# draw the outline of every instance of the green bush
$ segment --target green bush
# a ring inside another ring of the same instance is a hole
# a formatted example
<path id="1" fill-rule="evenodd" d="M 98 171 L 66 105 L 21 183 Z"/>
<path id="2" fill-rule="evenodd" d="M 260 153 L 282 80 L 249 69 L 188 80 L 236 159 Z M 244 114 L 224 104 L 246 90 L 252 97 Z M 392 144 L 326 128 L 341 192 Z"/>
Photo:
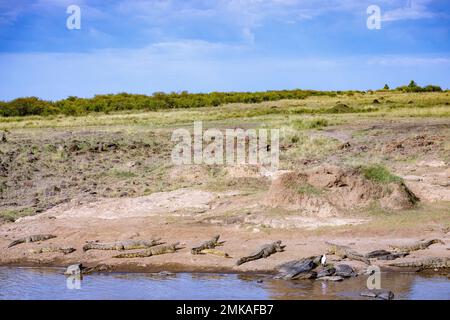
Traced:
<path id="1" fill-rule="evenodd" d="M 403 180 L 399 177 L 394 175 L 385 167 L 381 165 L 377 164 L 378 165 L 374 165 L 362 166 L 360 169 L 362 173 L 366 179 L 380 183 L 402 182 Z"/>
<path id="2" fill-rule="evenodd" d="M 152 95 L 132 94 L 125 93 L 96 95 L 91 98 L 80 98 L 73 96 L 55 102 L 42 100 L 35 97 L 18 98 L 8 102 L 0 102 L 0 116 L 6 117 L 36 115 L 46 116 L 57 114 L 76 116 L 92 112 L 109 112 L 129 110 L 139 110 L 150 111 L 177 108 L 195 108 L 211 106 L 217 106 L 230 103 L 255 103 L 267 101 L 275 101 L 283 99 L 304 99 L 311 96 L 324 96 L 335 97 L 339 95 L 353 95 L 362 91 L 322 91 L 294 89 L 290 90 L 255 92 L 222 92 L 200 93 L 189 93 L 185 91 L 178 93 L 173 93 L 156 92 Z M 423 92 L 442 91 L 441 87 L 429 85 L 422 89 L 413 80 L 409 86 L 400 87 L 396 90 L 411 92 Z M 358 111 L 344 105 L 338 105 L 323 113 L 345 113 Z M 306 108 L 293 113 L 307 113 Z"/>
<path id="3" fill-rule="evenodd" d="M 396 90 L 404 92 L 441 92 L 443 91 L 441 87 L 434 85 L 428 85 L 424 87 L 422 87 L 418 86 L 416 82 L 412 80 L 408 86 L 401 86 L 396 88 Z"/>

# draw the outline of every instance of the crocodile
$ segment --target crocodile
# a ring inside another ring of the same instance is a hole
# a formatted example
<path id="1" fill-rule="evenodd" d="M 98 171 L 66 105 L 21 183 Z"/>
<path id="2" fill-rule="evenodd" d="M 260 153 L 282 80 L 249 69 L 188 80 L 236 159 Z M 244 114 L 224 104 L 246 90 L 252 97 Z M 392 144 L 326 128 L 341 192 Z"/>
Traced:
<path id="1" fill-rule="evenodd" d="M 103 264 L 96 265 L 88 267 L 82 265 L 82 263 L 77 263 L 67 267 L 65 272 L 64 273 L 65 275 L 72 276 L 80 276 L 97 272 L 109 272 L 113 271 L 113 267 L 111 265 Z"/>
<path id="2" fill-rule="evenodd" d="M 335 274 L 336 270 L 334 267 L 322 267 L 324 268 L 320 268 L 316 269 L 317 274 L 317 278 L 327 277 L 329 276 L 333 276 Z"/>
<path id="3" fill-rule="evenodd" d="M 391 253 L 387 255 L 380 256 L 376 259 L 381 260 L 395 260 L 399 258 L 402 258 L 410 254 L 406 252 L 399 252 L 397 253 Z"/>
<path id="4" fill-rule="evenodd" d="M 37 254 L 46 253 L 51 253 L 56 252 L 66 254 L 64 255 L 69 254 L 75 251 L 76 251 L 76 249 L 72 247 L 41 247 L 43 248 L 35 249 L 31 249 L 30 252 L 33 253 Z"/>
<path id="5" fill-rule="evenodd" d="M 35 242 L 48 240 L 56 237 L 55 235 L 47 234 L 36 234 L 38 235 L 33 235 L 22 238 L 15 240 L 8 245 L 8 248 L 10 248 L 16 245 L 24 243 L 30 243 Z"/>
<path id="6" fill-rule="evenodd" d="M 367 290 L 361 292 L 360 295 L 361 296 L 372 298 L 376 298 L 384 300 L 391 300 L 394 298 L 394 294 L 392 291 L 384 289 L 370 289 L 372 290 L 367 289 Z"/>
<path id="7" fill-rule="evenodd" d="M 396 251 L 403 252 L 408 252 L 426 249 L 431 245 L 437 243 L 445 244 L 442 240 L 436 239 L 432 239 L 430 240 L 417 242 L 411 245 L 400 246 L 390 245 L 390 247 Z"/>
<path id="8" fill-rule="evenodd" d="M 390 254 L 392 253 L 386 250 L 375 250 L 370 252 L 365 255 L 366 258 L 378 258 L 378 257 Z"/>
<path id="9" fill-rule="evenodd" d="M 170 245 L 165 245 L 136 252 L 124 253 L 114 256 L 112 257 L 115 258 L 140 258 L 147 257 L 164 254 L 169 253 L 174 253 L 181 248 L 178 247 L 180 243 L 178 242 Z"/>
<path id="10" fill-rule="evenodd" d="M 320 256 L 316 257 L 317 256 L 310 256 L 312 257 L 303 258 L 299 260 L 293 260 L 282 264 L 277 267 L 279 274 L 274 278 L 279 279 L 291 280 L 295 279 L 304 278 L 305 275 L 310 274 L 312 270 L 316 268 L 319 264 L 320 260 Z"/>
<path id="11" fill-rule="evenodd" d="M 369 259 L 371 258 L 375 258 L 378 260 L 393 260 L 407 256 L 410 253 L 406 252 L 397 252 L 393 253 L 389 251 L 385 250 L 376 250 L 370 252 L 365 255 L 365 257 Z"/>
<path id="12" fill-rule="evenodd" d="M 334 266 L 335 271 L 333 275 L 342 277 L 344 278 L 355 277 L 359 274 L 352 268 L 352 267 L 346 264 L 338 264 Z"/>
<path id="13" fill-rule="evenodd" d="M 397 267 L 401 267 L 418 268 L 419 270 L 430 269 L 450 268 L 450 258 L 432 257 L 420 260 L 410 262 L 406 262 L 389 264 L 389 266 Z"/>
<path id="14" fill-rule="evenodd" d="M 107 243 L 101 243 L 93 241 L 90 241 L 82 247 L 84 252 L 94 249 L 99 250 L 123 250 L 144 249 L 152 247 L 159 245 L 164 243 L 160 242 L 160 238 L 155 239 L 147 240 L 127 240 L 115 242 Z"/>
<path id="15" fill-rule="evenodd" d="M 354 251 L 350 248 L 346 246 L 334 244 L 329 242 L 325 242 L 329 247 L 327 251 L 328 254 L 333 254 L 338 256 L 342 259 L 348 258 L 349 259 L 354 260 L 361 261 L 367 264 L 367 265 L 371 265 L 369 259 L 362 255 Z"/>
<path id="16" fill-rule="evenodd" d="M 198 246 L 191 249 L 191 253 L 195 255 L 196 254 L 200 254 L 201 252 L 202 251 L 206 249 L 213 249 L 217 246 L 219 246 L 223 245 L 224 241 L 220 242 L 218 241 L 220 236 L 221 235 L 217 235 L 212 238 L 212 239 L 205 242 Z"/>
<path id="17" fill-rule="evenodd" d="M 229 254 L 225 252 L 219 250 L 213 249 L 204 249 L 199 253 L 204 254 L 210 254 L 219 256 L 227 258 L 231 258 Z"/>
<path id="18" fill-rule="evenodd" d="M 273 254 L 277 252 L 283 252 L 285 247 L 285 245 L 281 245 L 282 241 L 278 240 L 278 241 L 263 246 L 256 252 L 248 256 L 243 257 L 239 259 L 236 263 L 237 267 L 238 266 L 244 263 L 256 260 L 263 258 L 266 258 Z"/>
<path id="19" fill-rule="evenodd" d="M 335 282 L 339 282 L 344 280 L 344 278 L 340 276 L 324 276 L 320 277 L 318 276 L 316 280 L 327 281 Z"/>

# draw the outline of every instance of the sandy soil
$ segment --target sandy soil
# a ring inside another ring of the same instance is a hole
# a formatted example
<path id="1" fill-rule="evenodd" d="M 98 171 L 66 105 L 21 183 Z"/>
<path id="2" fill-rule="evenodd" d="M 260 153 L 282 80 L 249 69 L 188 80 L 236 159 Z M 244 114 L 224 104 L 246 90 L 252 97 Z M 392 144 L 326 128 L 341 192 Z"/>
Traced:
<path id="1" fill-rule="evenodd" d="M 233 223 L 221 225 L 205 223 L 205 217 L 216 214 L 228 203 L 248 204 L 251 198 L 233 193 L 215 193 L 186 189 L 165 193 L 160 193 L 133 199 L 109 199 L 88 205 L 71 207 L 67 203 L 36 216 L 23 218 L 12 224 L 0 225 L 0 246 L 2 253 L 0 257 L 0 265 L 64 266 L 80 262 L 88 266 L 104 265 L 108 271 L 146 271 L 150 272 L 167 271 L 179 272 L 183 271 L 202 272 L 272 272 L 276 265 L 291 260 L 324 253 L 326 249 L 325 240 L 350 246 L 358 252 L 363 253 L 378 249 L 389 249 L 388 244 L 405 244 L 427 238 L 438 238 L 444 241 L 446 245 L 438 244 L 433 245 L 428 249 L 415 252 L 408 257 L 397 261 L 407 261 L 422 257 L 441 256 L 450 256 L 450 235 L 447 230 L 434 230 L 417 235 L 413 230 L 395 234 L 384 233 L 370 234 L 355 231 L 349 228 L 319 234 L 306 228 L 274 228 L 266 229 Z M 82 248 L 86 241 L 91 240 L 107 242 L 131 239 L 149 239 L 153 237 L 159 237 L 167 243 L 180 242 L 184 248 L 175 253 L 145 258 L 125 259 L 111 258 L 118 252 L 93 250 L 83 252 Z M 286 247 L 285 252 L 275 254 L 266 259 L 262 259 L 239 266 L 234 265 L 238 258 L 252 253 L 261 246 L 276 240 L 282 240 Z M 233 258 L 226 258 L 210 255 L 192 255 L 189 249 L 211 238 L 216 234 L 220 234 L 225 243 L 220 249 L 228 253 Z M 38 243 L 21 244 L 7 249 L 11 241 L 27 234 L 55 234 L 57 238 Z M 31 253 L 30 250 L 46 246 L 71 246 L 77 249 L 74 253 L 66 255 L 59 253 Z M 362 271 L 366 266 L 362 263 L 355 261 L 347 262 Z M 386 262 L 374 261 L 375 265 L 386 266 Z M 320 222 L 312 219 L 315 228 L 320 227 Z M 351 224 L 350 218 L 346 221 L 343 217 L 341 223 Z M 178 210 L 184 209 L 182 219 Z M 331 262 L 338 257 L 329 256 Z"/>

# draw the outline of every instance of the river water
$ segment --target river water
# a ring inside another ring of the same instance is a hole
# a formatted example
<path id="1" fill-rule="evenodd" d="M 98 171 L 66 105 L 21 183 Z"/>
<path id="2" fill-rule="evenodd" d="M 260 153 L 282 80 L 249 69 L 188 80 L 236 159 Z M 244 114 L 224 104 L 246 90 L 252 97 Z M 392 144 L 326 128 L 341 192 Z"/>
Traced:
<path id="1" fill-rule="evenodd" d="M 367 276 L 361 276 L 339 282 L 327 282 L 310 280 L 294 281 L 275 280 L 263 275 L 213 274 L 201 274 L 185 273 L 170 275 L 166 275 L 143 273 L 102 273 L 85 276 L 81 281 L 63 276 L 63 269 L 47 268 L 34 268 L 0 267 L 0 299 L 195 299 L 224 299 L 228 300 L 239 299 L 366 299 L 359 296 L 359 292 L 366 287 Z M 396 299 L 441 299 L 450 300 L 450 281 L 447 277 L 435 275 L 430 276 L 413 273 L 383 273 L 381 279 L 381 286 L 394 292 Z"/>

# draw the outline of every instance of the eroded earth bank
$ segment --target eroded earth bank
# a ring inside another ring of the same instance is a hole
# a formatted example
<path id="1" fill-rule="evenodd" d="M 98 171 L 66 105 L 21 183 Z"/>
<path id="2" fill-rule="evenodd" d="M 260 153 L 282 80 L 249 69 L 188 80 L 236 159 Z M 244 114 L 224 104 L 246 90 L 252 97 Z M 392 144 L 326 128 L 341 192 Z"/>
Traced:
<path id="1" fill-rule="evenodd" d="M 158 126 L 150 119 L 161 115 L 107 115 L 98 118 L 99 125 L 86 124 L 79 118 L 60 126 L 49 120 L 32 120 L 28 123 L 3 123 L 4 130 L 1 145 L 1 187 L 0 264 L 22 266 L 65 266 L 78 263 L 104 271 L 274 272 L 280 264 L 308 257 L 322 257 L 325 253 L 328 265 L 345 263 L 362 272 L 371 264 L 399 271 L 393 264 L 412 263 L 408 269 L 422 269 L 447 274 L 450 254 L 450 124 L 448 117 L 426 116 L 406 117 L 402 116 L 340 114 L 309 116 L 281 112 L 303 107 L 291 101 L 281 101 L 271 106 L 261 105 L 269 113 L 235 119 L 236 106 L 224 107 L 231 119 L 209 119 L 208 126 L 223 129 L 230 127 L 255 128 L 269 126 L 282 128 L 280 164 L 277 172 L 258 166 L 171 165 L 170 154 L 173 144 L 170 139 L 174 125 L 169 121 Z M 238 259 L 256 252 L 263 246 L 280 240 L 284 249 L 237 266 Z M 225 243 L 192 253 L 193 249 L 216 235 Z M 170 116 L 182 117 L 176 125 L 191 128 L 190 118 L 180 111 Z M 157 249 L 170 244 L 177 244 L 175 252 Z M 423 264 L 424 259 L 439 259 L 441 264 Z M 144 242 L 154 240 L 158 245 L 147 248 Z M 49 235 L 53 237 L 27 238 L 34 235 Z M 336 251 L 332 244 L 347 246 Z M 300 104 L 318 104 L 307 99 Z"/>

